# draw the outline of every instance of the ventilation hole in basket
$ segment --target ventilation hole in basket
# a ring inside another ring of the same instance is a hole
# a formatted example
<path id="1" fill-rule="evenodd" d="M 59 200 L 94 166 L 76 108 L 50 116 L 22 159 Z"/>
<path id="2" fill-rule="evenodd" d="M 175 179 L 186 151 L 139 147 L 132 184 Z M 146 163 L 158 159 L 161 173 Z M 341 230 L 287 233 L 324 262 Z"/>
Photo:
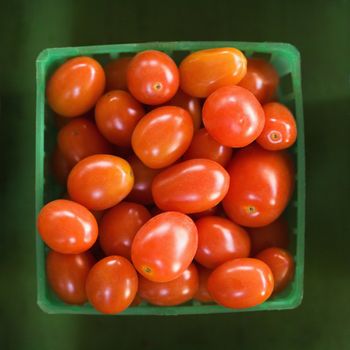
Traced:
<path id="1" fill-rule="evenodd" d="M 173 51 L 172 55 L 171 55 L 175 62 L 179 64 L 183 59 L 191 53 L 191 51 L 187 50 L 176 50 L 178 51 Z"/>
<path id="2" fill-rule="evenodd" d="M 98 55 L 93 55 L 94 60 L 95 59 L 103 66 L 110 61 L 110 55 L 108 54 L 96 54 Z"/>
<path id="3" fill-rule="evenodd" d="M 259 52 L 254 52 L 251 56 L 251 57 L 265 59 L 263 60 L 270 61 L 271 61 L 271 58 L 272 54 L 271 53 Z"/>
<path id="4" fill-rule="evenodd" d="M 281 93 L 282 97 L 286 97 L 294 92 L 293 91 L 292 77 L 291 73 L 289 73 L 281 77 L 280 78 L 280 85 Z"/>

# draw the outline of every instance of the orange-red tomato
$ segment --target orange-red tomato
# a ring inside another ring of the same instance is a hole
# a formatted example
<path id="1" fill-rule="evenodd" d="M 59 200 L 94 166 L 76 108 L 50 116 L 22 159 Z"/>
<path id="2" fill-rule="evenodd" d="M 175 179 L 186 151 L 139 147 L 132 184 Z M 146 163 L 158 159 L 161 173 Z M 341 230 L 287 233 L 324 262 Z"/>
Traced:
<path id="1" fill-rule="evenodd" d="M 91 210 L 102 210 L 110 208 L 122 201 L 128 195 L 132 188 L 134 180 L 132 170 L 128 162 L 121 158 L 116 156 L 99 154 L 88 157 L 76 164 L 69 175 L 67 183 L 67 187 L 69 195 L 73 200 L 85 206 Z"/>
<path id="2" fill-rule="evenodd" d="M 159 170 L 150 168 L 145 165 L 134 155 L 133 155 L 127 159 L 133 170 L 134 176 L 134 185 L 132 189 L 127 198 L 128 200 L 143 204 L 144 205 L 149 205 L 153 203 L 152 191 L 151 187 L 153 179 L 159 172 Z"/>
<path id="3" fill-rule="evenodd" d="M 106 255 L 120 255 L 130 259 L 131 257 L 131 245 L 135 235 L 145 222 L 146 223 L 151 217 L 151 215 L 145 207 L 137 203 L 123 202 L 105 212 L 99 227 L 99 238 L 101 247 Z"/>
<path id="4" fill-rule="evenodd" d="M 133 264 L 140 274 L 152 281 L 157 282 L 167 282 L 176 279 L 188 268 L 194 257 L 197 249 L 198 239 L 197 229 L 191 218 L 184 214 L 177 212 L 165 212 L 156 216 L 151 219 L 141 227 L 134 238 L 131 252 Z"/>
<path id="5" fill-rule="evenodd" d="M 288 154 L 281 151 L 277 152 L 273 152 L 265 150 L 258 145 L 255 144 L 251 146 L 239 151 L 228 166 L 227 170 L 232 180 L 227 194 L 223 201 L 223 206 L 226 213 L 233 221 L 243 226 L 252 227 L 256 227 L 268 225 L 277 219 L 282 213 L 286 207 L 293 191 L 294 183 L 294 176 L 291 161 Z"/>
<path id="6" fill-rule="evenodd" d="M 132 58 L 133 57 L 123 57 L 112 60 L 108 63 L 104 68 L 106 79 L 106 91 L 117 90 L 126 90 L 127 88 L 126 75 L 128 66 Z"/>
<path id="7" fill-rule="evenodd" d="M 219 88 L 228 85 L 233 85 L 239 83 L 246 74 L 246 59 L 244 55 L 240 50 L 233 48 L 215 48 L 195 52 L 187 56 L 181 63 L 179 68 L 180 72 L 180 79 L 181 89 L 189 95 L 197 97 L 206 97 Z"/>
<path id="8" fill-rule="evenodd" d="M 219 164 L 211 160 L 205 159 L 195 159 L 182 162 L 172 166 L 164 170 L 154 178 L 152 185 L 152 192 L 155 203 L 161 210 L 173 210 L 185 213 L 198 213 L 209 209 L 217 205 L 225 196 L 228 190 L 230 180 L 227 171 Z"/>
<path id="9" fill-rule="evenodd" d="M 124 147 L 129 147 L 131 144 L 131 136 L 137 124 L 145 113 L 144 109 L 140 103 L 132 96 L 127 92 L 120 90 L 113 90 L 102 96 L 98 101 L 95 108 L 95 118 L 97 126 L 102 135 L 110 142 L 116 145 Z"/>
<path id="10" fill-rule="evenodd" d="M 245 258 L 249 256 L 250 250 L 250 239 L 248 233 L 241 227 L 227 219 L 216 216 L 208 216 L 200 219 L 195 222 L 198 232 L 198 246 L 195 259 L 198 263 L 207 268 L 212 269 L 227 261 L 238 258 Z"/>
<path id="11" fill-rule="evenodd" d="M 151 105 L 156 105 L 164 103 L 171 99 L 177 91 L 179 86 L 179 71 L 174 61 L 166 54 L 160 51 L 152 50 L 146 50 L 135 55 L 129 64 L 127 71 L 127 86 L 132 95 L 138 100 L 143 103 Z"/>
<path id="12" fill-rule="evenodd" d="M 288 223 L 284 218 L 280 217 L 277 220 L 266 226 L 261 227 L 249 228 L 248 231 L 251 241 L 251 255 L 254 256 L 261 251 L 267 248 L 274 247 L 284 248 L 288 248 L 289 242 L 289 236 Z"/>
<path id="13" fill-rule="evenodd" d="M 273 248 L 268 248 L 260 252 L 255 258 L 261 260 L 269 266 L 273 274 L 274 278 L 274 293 L 278 293 L 284 290 L 292 280 L 294 275 L 295 270 L 295 266 L 293 258 L 291 254 L 287 251 L 283 249 L 275 247 L 271 247 Z"/>
<path id="14" fill-rule="evenodd" d="M 146 166 L 156 169 L 165 167 L 170 165 L 182 156 L 189 146 L 191 142 L 193 134 L 193 124 L 190 114 L 185 110 L 179 107 L 173 106 L 165 106 L 154 109 L 142 118 L 136 127 L 132 136 L 132 146 L 135 153 Z"/>
<path id="15" fill-rule="evenodd" d="M 242 258 L 229 261 L 221 265 L 214 270 L 209 277 L 208 282 L 208 289 L 210 294 L 217 303 L 226 307 L 237 309 L 252 307 L 260 304 L 267 300 L 272 293 L 274 286 L 273 274 L 267 264 L 257 259 L 249 258 Z"/>
<path id="16" fill-rule="evenodd" d="M 217 90 L 208 97 L 203 106 L 203 122 L 210 135 L 218 142 L 223 145 L 230 147 L 245 147 L 254 141 L 261 133 L 263 129 L 265 121 L 265 117 L 263 109 L 261 105 L 254 96 L 254 95 L 247 90 L 238 86 L 226 86 Z"/>
<path id="17" fill-rule="evenodd" d="M 203 267 L 197 265 L 197 267 L 199 278 L 199 286 L 197 291 L 193 298 L 203 303 L 213 302 L 213 299 L 210 294 L 207 287 L 208 279 L 212 271 Z"/>
<path id="18" fill-rule="evenodd" d="M 272 64 L 263 59 L 255 58 L 248 58 L 247 66 L 247 70 L 246 74 L 242 80 L 240 81 L 239 86 L 245 88 L 254 94 L 257 99 L 263 104 L 269 102 L 275 98 L 277 87 L 279 83 L 279 77 L 277 72 Z"/>
<path id="19" fill-rule="evenodd" d="M 224 146 L 213 139 L 205 128 L 203 128 L 195 132 L 190 146 L 187 150 L 183 157 L 184 160 L 193 159 L 204 158 L 213 160 L 225 167 L 231 158 L 232 156 L 232 148 Z"/>
<path id="20" fill-rule="evenodd" d="M 87 300 L 85 289 L 85 284 L 88 273 L 96 261 L 92 254 L 90 252 L 86 252 L 79 254 L 63 254 L 52 251 L 50 251 L 46 258 L 46 272 L 49 285 L 59 298 L 66 303 L 71 304 L 78 304 L 76 305 L 84 304 Z"/>
<path id="21" fill-rule="evenodd" d="M 57 69 L 48 81 L 46 90 L 48 103 L 53 110 L 59 115 L 67 117 L 75 117 L 83 114 L 89 111 L 95 104 L 97 100 L 103 93 L 105 86 L 105 75 L 102 67 L 97 61 L 89 57 L 77 57 L 68 60 Z"/>
<path id="22" fill-rule="evenodd" d="M 186 302 L 193 298 L 198 289 L 199 284 L 197 268 L 192 263 L 181 275 L 172 281 L 159 283 L 151 281 L 141 276 L 139 279 L 139 294 L 141 298 L 152 304 L 162 306 L 172 306 L 181 304 Z"/>
<path id="23" fill-rule="evenodd" d="M 287 107 L 282 104 L 276 102 L 272 102 L 263 106 L 265 114 L 265 124 L 264 128 L 262 132 L 256 141 L 264 148 L 268 150 L 280 150 L 288 148 L 294 144 L 297 137 L 297 129 L 296 122 L 292 114 Z"/>
<path id="24" fill-rule="evenodd" d="M 97 239 L 98 231 L 97 221 L 91 212 L 81 205 L 69 200 L 59 199 L 47 203 L 40 211 L 37 220 L 37 226 L 39 234 L 45 243 L 54 251 L 65 254 L 78 254 L 90 249 Z"/>
<path id="25" fill-rule="evenodd" d="M 192 117 L 194 129 L 197 130 L 200 128 L 202 123 L 201 114 L 202 107 L 201 106 L 200 99 L 197 98 L 186 94 L 180 89 L 179 89 L 176 94 L 171 100 L 167 102 L 167 105 L 177 106 L 182 108 L 188 111 Z"/>
<path id="26" fill-rule="evenodd" d="M 123 311 L 132 303 L 136 295 L 138 287 L 138 276 L 133 266 L 126 258 L 119 256 L 109 256 L 97 262 L 89 272 L 86 283 L 86 291 L 88 299 L 95 309 L 103 313 L 110 314 L 115 314 Z"/>
<path id="27" fill-rule="evenodd" d="M 112 153 L 112 149 L 110 145 L 100 133 L 95 125 L 90 121 L 84 118 L 77 118 L 72 120 L 59 131 L 58 136 L 58 146 L 65 157 L 70 163 L 75 164 L 86 157 L 96 154 Z"/>
<path id="28" fill-rule="evenodd" d="M 56 147 L 54 151 L 52 156 L 51 163 L 52 171 L 57 181 L 62 184 L 66 184 L 66 181 L 70 171 L 71 171 L 73 165 L 66 158 L 58 147 Z"/>

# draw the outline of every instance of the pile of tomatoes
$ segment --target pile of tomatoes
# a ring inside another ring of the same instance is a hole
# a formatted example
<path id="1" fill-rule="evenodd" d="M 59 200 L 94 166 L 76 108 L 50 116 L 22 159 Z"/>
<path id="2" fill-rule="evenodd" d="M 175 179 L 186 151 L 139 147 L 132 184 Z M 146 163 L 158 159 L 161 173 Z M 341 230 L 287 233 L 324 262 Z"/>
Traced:
<path id="1" fill-rule="evenodd" d="M 273 66 L 260 58 L 246 58 L 242 52 L 234 48 L 219 48 L 194 52 L 185 57 L 179 66 L 165 53 L 154 50 L 141 52 L 132 57 L 116 58 L 103 67 L 92 57 L 78 57 L 69 59 L 54 72 L 47 82 L 47 103 L 54 112 L 58 128 L 57 147 L 52 159 L 53 171 L 58 181 L 66 186 L 67 192 L 63 197 L 46 204 L 37 217 L 37 228 L 43 240 L 50 249 L 46 259 L 47 282 L 59 298 L 70 304 L 83 304 L 88 301 L 102 313 L 117 313 L 143 302 L 161 306 L 179 305 L 194 298 L 204 303 L 216 303 L 231 308 L 248 308 L 262 303 L 272 295 L 283 290 L 294 277 L 294 261 L 288 249 L 288 225 L 281 216 L 292 196 L 294 184 L 294 165 L 286 150 L 295 142 L 297 134 L 295 119 L 287 107 L 275 101 L 279 77 Z"/>

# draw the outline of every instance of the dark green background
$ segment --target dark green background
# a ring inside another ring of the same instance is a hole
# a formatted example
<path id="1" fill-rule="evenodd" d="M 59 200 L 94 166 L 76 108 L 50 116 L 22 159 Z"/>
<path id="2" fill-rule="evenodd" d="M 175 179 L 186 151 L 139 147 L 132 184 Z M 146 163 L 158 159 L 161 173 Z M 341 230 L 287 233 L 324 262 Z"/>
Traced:
<path id="1" fill-rule="evenodd" d="M 216 347 L 220 349 L 350 349 L 350 265 L 349 256 L 350 233 L 349 218 L 350 119 L 350 1 L 345 1 L 212 1 L 110 1 L 24 1 L 1 1 L 0 28 L 1 167 L 0 171 L 1 203 L 0 280 L 0 349 L 106 349 L 110 347 L 117 349 L 202 349 Z M 299 48 L 302 58 L 307 164 L 307 206 L 305 295 L 303 304 L 294 311 L 250 313 L 207 316 L 167 317 L 99 317 L 46 315 L 36 306 L 34 231 L 35 58 L 42 49 L 49 47 L 165 40 L 225 40 L 290 42 Z"/>

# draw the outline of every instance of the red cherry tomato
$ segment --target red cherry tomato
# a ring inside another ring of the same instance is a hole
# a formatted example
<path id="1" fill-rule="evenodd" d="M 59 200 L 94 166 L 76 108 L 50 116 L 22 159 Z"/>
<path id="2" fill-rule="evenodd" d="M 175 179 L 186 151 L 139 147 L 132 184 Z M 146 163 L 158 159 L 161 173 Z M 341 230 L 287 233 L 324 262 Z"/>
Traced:
<path id="1" fill-rule="evenodd" d="M 73 200 L 83 205 L 92 210 L 102 210 L 110 208 L 123 200 L 128 195 L 132 188 L 134 180 L 132 170 L 128 162 L 121 158 L 110 155 L 103 155 L 101 154 L 88 157 L 76 164 L 69 175 L 67 183 L 67 187 L 69 195 Z"/>
<path id="2" fill-rule="evenodd" d="M 224 86 L 237 84 L 243 78 L 246 73 L 246 59 L 242 52 L 234 48 L 215 48 L 195 52 L 187 56 L 180 64 L 180 73 L 181 89 L 189 95 L 197 97 L 206 97 L 219 88 Z"/>
<path id="3" fill-rule="evenodd" d="M 269 266 L 273 274 L 274 280 L 274 293 L 278 293 L 285 289 L 292 280 L 294 275 L 295 267 L 293 258 L 289 252 L 283 249 L 275 247 L 271 247 L 273 248 L 268 248 L 260 252 L 255 258 L 261 260 Z"/>
<path id="4" fill-rule="evenodd" d="M 115 90 L 109 92 L 101 97 L 96 104 L 95 113 L 95 118 L 97 126 L 102 135 L 110 142 L 116 145 L 124 147 L 129 147 L 131 144 L 131 136 L 138 122 L 143 116 L 145 112 L 141 104 L 127 92 L 120 90 Z"/>
<path id="5" fill-rule="evenodd" d="M 97 100 L 103 93 L 105 86 L 105 75 L 102 67 L 97 61 L 89 57 L 76 57 L 67 61 L 58 68 L 53 74 L 49 80 L 47 86 L 47 98 L 49 106 L 58 114 L 67 117 L 75 117 L 83 114 L 90 110 L 95 104 Z"/>
<path id="6" fill-rule="evenodd" d="M 279 77 L 277 72 L 271 63 L 268 62 L 263 59 L 255 58 L 248 58 L 247 72 L 243 79 L 240 81 L 239 86 L 245 88 L 254 94 L 258 101 L 263 104 L 269 102 L 274 99 L 279 81 Z"/>
<path id="7" fill-rule="evenodd" d="M 206 159 L 195 159 L 182 162 L 172 166 L 164 170 L 154 178 L 152 185 L 152 192 L 155 203 L 161 210 L 173 210 L 185 213 L 195 213 L 210 209 L 218 204 L 225 196 L 229 187 L 229 176 L 225 169 L 219 164 L 213 161 Z"/>
<path id="8" fill-rule="evenodd" d="M 50 250 L 46 258 L 46 270 L 48 282 L 51 288 L 60 299 L 66 303 L 71 304 L 78 304 L 76 305 L 84 304 L 87 300 L 85 289 L 85 284 L 88 273 L 96 261 L 90 252 L 86 252 L 79 254 L 61 254 Z"/>
<path id="9" fill-rule="evenodd" d="M 232 156 L 232 148 L 222 145 L 213 139 L 205 128 L 203 128 L 195 132 L 190 146 L 187 150 L 183 157 L 184 160 L 201 158 L 210 159 L 215 161 L 225 167 L 231 158 Z"/>
<path id="10" fill-rule="evenodd" d="M 66 181 L 70 171 L 71 171 L 73 165 L 69 162 L 58 147 L 56 147 L 53 153 L 51 161 L 51 165 L 53 174 L 58 182 L 62 184 L 66 184 Z"/>
<path id="11" fill-rule="evenodd" d="M 152 281 L 157 282 L 167 282 L 175 279 L 181 275 L 190 264 L 193 259 L 197 249 L 198 239 L 197 229 L 192 219 L 184 214 L 176 212 L 165 212 L 156 216 L 151 219 L 141 227 L 134 238 L 131 252 L 133 264 L 140 274 Z"/>
<path id="12" fill-rule="evenodd" d="M 96 154 L 104 154 L 112 152 L 111 146 L 100 133 L 95 125 L 89 120 L 82 118 L 77 118 L 72 120 L 59 131 L 58 136 L 58 145 L 61 151 L 68 161 L 74 164 L 87 157 Z"/>
<path id="13" fill-rule="evenodd" d="M 210 135 L 218 142 L 223 145 L 230 147 L 244 147 L 250 144 L 259 136 L 263 129 L 265 121 L 264 111 L 260 104 L 251 92 L 238 86 L 227 86 L 219 89 L 209 96 L 205 102 L 203 108 L 203 122 Z"/>
<path id="14" fill-rule="evenodd" d="M 136 295 L 138 287 L 138 276 L 133 266 L 126 258 L 119 256 L 110 256 L 101 260 L 95 264 L 88 275 L 86 283 L 86 291 L 89 301 L 95 309 L 103 313 L 110 314 L 115 314 L 123 311 L 132 303 Z"/>
<path id="15" fill-rule="evenodd" d="M 297 137 L 297 129 L 296 122 L 292 114 L 288 109 L 288 108 L 281 104 L 276 102 L 272 102 L 263 106 L 265 114 L 265 124 L 264 128 L 262 132 L 256 141 L 264 148 L 268 150 L 280 150 L 288 148 L 294 144 Z"/>
<path id="16" fill-rule="evenodd" d="M 274 284 L 273 275 L 270 268 L 263 262 L 257 259 L 249 258 L 233 259 L 225 263 L 216 268 L 211 274 L 208 280 L 208 289 L 210 294 L 217 303 L 226 307 L 237 309 L 252 307 L 261 304 L 269 298 L 274 288 Z"/>
<path id="17" fill-rule="evenodd" d="M 209 292 L 207 287 L 208 279 L 212 271 L 203 267 L 199 266 L 197 266 L 199 278 L 199 286 L 197 291 L 193 298 L 203 303 L 206 303 L 214 301 L 213 300 Z"/>
<path id="18" fill-rule="evenodd" d="M 216 216 L 207 216 L 196 221 L 196 225 L 198 232 L 198 246 L 195 258 L 196 261 L 205 267 L 211 269 L 216 267 L 227 261 L 238 258 L 245 258 L 249 256 L 250 250 L 250 239 L 248 233 L 241 227 L 227 219 Z"/>
<path id="19" fill-rule="evenodd" d="M 142 225 L 148 221 L 151 217 L 151 215 L 145 207 L 136 203 L 122 202 L 107 211 L 104 215 L 99 228 L 99 238 L 101 247 L 106 255 L 120 255 L 130 259 L 131 255 L 131 245 L 135 235 Z"/>
<path id="20" fill-rule="evenodd" d="M 165 167 L 170 165 L 182 156 L 189 146 L 191 142 L 193 134 L 193 124 L 190 114 L 182 108 L 173 106 L 166 106 L 157 108 L 145 115 L 140 121 L 136 127 L 132 136 L 132 145 L 133 149 L 136 154 L 146 166 L 156 169 Z"/>
<path id="21" fill-rule="evenodd" d="M 193 125 L 195 130 L 198 130 L 201 126 L 202 122 L 201 113 L 201 106 L 200 99 L 191 96 L 186 94 L 180 89 L 179 89 L 175 96 L 169 101 L 168 100 L 167 105 L 176 106 L 180 107 L 188 111 L 192 117 Z"/>
<path id="22" fill-rule="evenodd" d="M 149 168 L 142 163 L 134 154 L 133 156 L 129 157 L 128 161 L 133 170 L 134 176 L 134 185 L 132 189 L 127 198 L 128 200 L 146 205 L 149 205 L 153 203 L 153 200 L 151 187 L 153 179 L 159 172 L 159 170 Z"/>
<path id="23" fill-rule="evenodd" d="M 280 218 L 270 224 L 266 226 L 261 227 L 249 228 L 248 231 L 251 241 L 251 252 L 252 256 L 254 256 L 261 251 L 267 248 L 273 247 L 288 248 L 289 242 L 288 223 L 284 218 L 280 217 Z"/>
<path id="24" fill-rule="evenodd" d="M 286 207 L 293 191 L 294 177 L 290 158 L 287 153 L 267 151 L 257 145 L 253 145 L 238 152 L 229 165 L 227 170 L 232 180 L 229 190 L 223 202 L 223 206 L 226 213 L 233 221 L 243 226 L 252 227 L 256 227 L 268 225 L 279 217 Z"/>
<path id="25" fill-rule="evenodd" d="M 126 90 L 127 88 L 126 75 L 128 66 L 132 58 L 133 57 L 123 57 L 112 60 L 108 63 L 104 68 L 106 79 L 106 91 L 117 90 Z"/>
<path id="26" fill-rule="evenodd" d="M 43 240 L 51 249 L 64 254 L 78 254 L 90 249 L 97 239 L 98 229 L 97 222 L 91 212 L 81 205 L 69 200 L 59 199 L 48 203 L 40 210 L 37 220 L 37 227 L 40 235 Z"/>
<path id="27" fill-rule="evenodd" d="M 162 52 L 154 50 L 149 50 L 138 53 L 130 62 L 127 71 L 127 85 L 129 90 L 136 99 L 145 104 L 154 105 L 165 103 L 173 97 L 177 91 L 179 86 L 179 71 L 174 61 L 166 54 Z"/>
<path id="28" fill-rule="evenodd" d="M 174 280 L 167 282 L 157 283 L 140 276 L 139 281 L 139 294 L 141 298 L 152 304 L 162 306 L 172 306 L 181 304 L 186 302 L 193 298 L 194 294 L 197 292 L 199 284 L 197 268 L 192 263 L 181 275 Z"/>

